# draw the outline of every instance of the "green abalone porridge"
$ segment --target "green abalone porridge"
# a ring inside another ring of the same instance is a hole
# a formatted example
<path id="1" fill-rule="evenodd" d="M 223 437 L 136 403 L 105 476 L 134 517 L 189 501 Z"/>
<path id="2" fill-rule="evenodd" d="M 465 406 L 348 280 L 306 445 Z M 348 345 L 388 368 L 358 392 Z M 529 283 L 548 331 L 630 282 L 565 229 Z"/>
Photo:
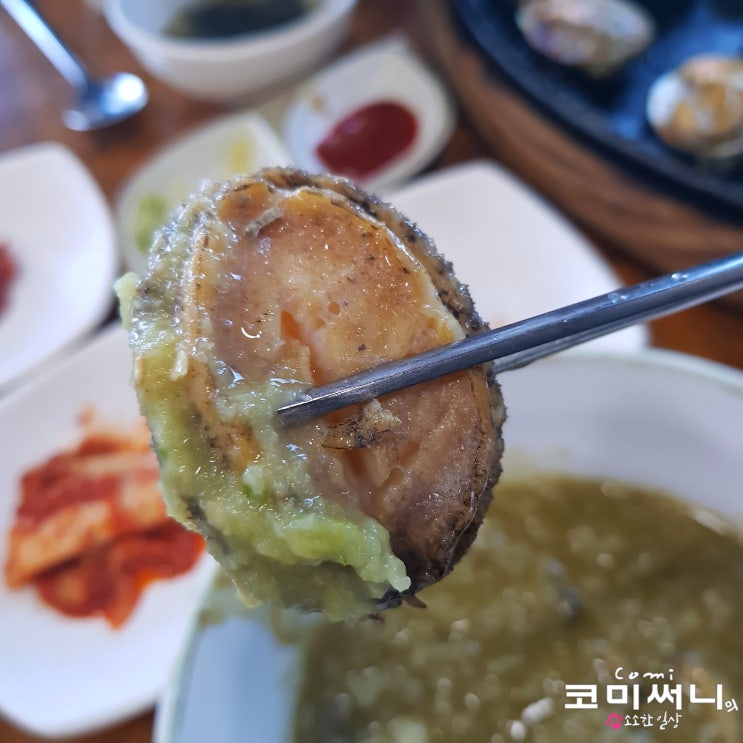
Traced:
<path id="1" fill-rule="evenodd" d="M 474 743 L 642 742 L 735 743 L 743 742 L 743 727 L 738 707 L 743 691 L 743 546 L 739 537 L 709 513 L 694 511 L 668 496 L 611 483 L 552 478 L 501 484 L 476 541 L 465 560 L 441 583 L 420 593 L 427 609 L 406 606 L 384 614 L 380 621 L 319 625 L 306 639 L 305 666 L 295 716 L 295 741 L 305 743 L 468 741 Z"/>

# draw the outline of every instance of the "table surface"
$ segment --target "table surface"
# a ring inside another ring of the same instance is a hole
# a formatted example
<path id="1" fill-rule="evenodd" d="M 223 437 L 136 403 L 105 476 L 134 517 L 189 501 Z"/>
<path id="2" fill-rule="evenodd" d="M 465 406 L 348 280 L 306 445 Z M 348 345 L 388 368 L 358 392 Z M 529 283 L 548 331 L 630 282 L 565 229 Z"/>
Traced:
<path id="1" fill-rule="evenodd" d="M 107 27 L 103 19 L 81 0 L 37 0 L 38 7 L 74 51 L 100 76 L 124 69 L 141 74 L 150 89 L 151 99 L 145 110 L 134 119 L 111 129 L 94 133 L 76 133 L 63 128 L 59 112 L 69 101 L 70 93 L 62 79 L 4 12 L 0 11 L 0 77 L 3 93 L 0 109 L 0 152 L 47 139 L 65 144 L 83 160 L 109 199 L 113 199 L 124 178 L 174 137 L 226 111 L 223 106 L 193 102 L 147 75 Z M 743 369 L 743 314 L 711 303 L 651 323 L 652 342 L 655 346 L 682 351 Z M 405 31 L 422 54 L 431 59 L 420 31 L 418 0 L 360 0 L 345 49 L 372 40 L 398 28 Z M 466 118 L 460 116 L 453 136 L 431 169 L 490 155 L 486 145 Z M 75 739 L 75 743 L 143 743 L 152 739 L 152 712 L 100 733 Z M 620 249 L 589 236 L 623 281 L 629 284 L 652 277 L 650 273 L 623 255 Z M 5 743 L 28 743 L 39 740 L 0 720 L 0 739 Z"/>

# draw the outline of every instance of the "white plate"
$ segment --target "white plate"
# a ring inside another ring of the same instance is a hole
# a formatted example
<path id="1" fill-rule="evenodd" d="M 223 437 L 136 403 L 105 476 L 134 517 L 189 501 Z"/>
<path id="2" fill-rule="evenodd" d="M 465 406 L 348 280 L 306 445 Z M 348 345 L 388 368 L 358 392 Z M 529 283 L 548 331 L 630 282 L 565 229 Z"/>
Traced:
<path id="1" fill-rule="evenodd" d="M 0 155 L 0 242 L 7 242 L 18 271 L 5 312 L 0 315 L 0 388 L 20 381 L 43 362 L 81 337 L 101 322 L 113 305 L 113 284 L 117 262 L 113 225 L 107 205 L 96 183 L 78 159 L 67 149 L 55 143 L 41 143 Z"/>
<path id="2" fill-rule="evenodd" d="M 743 373 L 680 354 L 653 350 L 632 354 L 593 353 L 569 354 L 545 360 L 500 377 L 509 414 L 504 433 L 506 443 L 505 478 L 541 471 L 558 471 L 579 476 L 606 477 L 667 491 L 714 510 L 743 525 L 743 507 L 740 499 L 743 465 L 740 448 L 743 413 Z M 202 743 L 205 739 L 229 743 L 289 743 L 293 711 L 292 677 L 297 677 L 298 654 L 292 647 L 282 646 L 258 621 L 236 618 L 205 626 L 195 623 L 174 678 L 157 709 L 155 743 Z M 211 605 L 215 596 L 212 592 L 203 603 Z"/>
<path id="3" fill-rule="evenodd" d="M 329 170 L 317 157 L 316 148 L 338 122 L 354 111 L 374 102 L 389 101 L 400 103 L 414 115 L 418 128 L 414 142 L 401 155 L 360 181 L 361 186 L 371 191 L 387 190 L 402 183 L 424 167 L 437 155 L 451 134 L 454 118 L 452 103 L 438 79 L 419 61 L 401 38 L 394 37 L 357 50 L 342 58 L 298 88 L 284 118 L 283 136 L 295 166 L 314 172 L 321 172 Z"/>
<path id="4" fill-rule="evenodd" d="M 146 252 L 149 247 L 149 239 L 137 238 L 138 226 L 143 225 L 141 214 L 147 199 L 157 199 L 165 219 L 155 222 L 143 232 L 149 237 L 159 225 L 168 220 L 172 212 L 187 196 L 196 191 L 204 180 L 224 180 L 237 174 L 250 173 L 264 166 L 289 164 L 289 156 L 276 134 L 262 117 L 252 112 L 245 112 L 221 118 L 185 136 L 162 151 L 134 174 L 123 188 L 117 202 L 116 212 L 120 243 L 127 268 L 140 272 L 146 267 Z"/>
<path id="5" fill-rule="evenodd" d="M 399 190 L 390 197 L 393 204 L 434 240 L 440 252 L 452 262 L 457 278 L 468 286 L 480 316 L 494 328 L 619 288 L 621 282 L 586 239 L 552 207 L 509 173 L 489 161 L 474 161 L 426 176 Z M 647 329 L 637 326 L 591 342 L 584 347 L 624 350 L 636 349 L 647 342 Z"/>
<path id="6" fill-rule="evenodd" d="M 210 558 L 204 557 L 188 574 L 169 581 L 159 581 L 148 587 L 133 615 L 119 630 L 112 630 L 103 619 L 69 619 L 45 606 L 31 587 L 9 591 L 0 576 L 0 713 L 34 734 L 49 736 L 77 735 L 137 713 L 153 704 L 164 686 L 186 631 L 189 616 L 214 567 Z M 131 359 L 124 331 L 116 327 L 103 332 L 89 344 L 0 401 L 0 440 L 2 444 L 0 474 L 0 560 L 5 561 L 8 532 L 13 522 L 18 495 L 18 481 L 22 472 L 81 439 L 77 416 L 86 406 L 93 405 L 105 420 L 119 421 L 124 427 L 134 424 L 139 415 L 134 392 L 129 383 Z"/>

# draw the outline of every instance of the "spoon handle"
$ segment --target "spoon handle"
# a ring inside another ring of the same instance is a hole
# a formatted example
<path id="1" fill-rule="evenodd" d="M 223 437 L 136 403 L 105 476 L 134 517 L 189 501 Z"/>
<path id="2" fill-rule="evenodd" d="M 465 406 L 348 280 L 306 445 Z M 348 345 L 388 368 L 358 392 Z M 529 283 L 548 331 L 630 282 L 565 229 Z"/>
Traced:
<path id="1" fill-rule="evenodd" d="M 293 424 L 337 409 L 492 360 L 495 373 L 520 367 L 544 357 L 635 324 L 676 312 L 743 288 L 743 252 L 735 254 L 586 300 L 412 356 L 380 365 L 346 378 L 305 391 L 294 401 L 278 409 L 277 414 L 283 424 Z"/>
<path id="2" fill-rule="evenodd" d="M 0 0 L 0 3 L 63 77 L 75 88 L 82 89 L 88 84 L 89 78 L 88 74 L 77 56 L 73 54 L 47 23 L 32 3 L 25 0 Z"/>

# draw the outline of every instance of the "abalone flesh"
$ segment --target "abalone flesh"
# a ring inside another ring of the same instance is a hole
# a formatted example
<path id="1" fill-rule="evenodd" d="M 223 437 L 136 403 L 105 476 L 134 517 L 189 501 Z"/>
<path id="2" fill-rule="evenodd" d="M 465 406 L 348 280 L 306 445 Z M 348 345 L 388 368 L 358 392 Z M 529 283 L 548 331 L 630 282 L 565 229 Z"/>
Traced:
<path id="1" fill-rule="evenodd" d="M 209 549 L 247 597 L 324 612 L 334 619 L 364 615 L 395 604 L 445 576 L 470 545 L 491 499 L 491 488 L 500 473 L 504 411 L 498 386 L 486 364 L 305 423 L 283 428 L 274 411 L 305 388 L 475 333 L 483 328 L 469 296 L 428 238 L 393 208 L 369 196 L 346 180 L 278 168 L 205 187 L 188 201 L 155 240 L 145 276 L 126 275 L 117 286 L 134 356 L 134 383 L 158 453 L 165 498 L 172 516 L 205 534 Z"/>

